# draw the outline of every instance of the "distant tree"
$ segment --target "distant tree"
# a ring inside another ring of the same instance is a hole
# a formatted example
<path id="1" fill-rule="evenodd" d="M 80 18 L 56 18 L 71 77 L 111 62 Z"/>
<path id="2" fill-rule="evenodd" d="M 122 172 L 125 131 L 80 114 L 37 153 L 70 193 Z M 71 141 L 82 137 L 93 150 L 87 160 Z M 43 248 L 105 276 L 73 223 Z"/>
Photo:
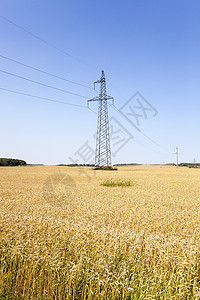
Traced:
<path id="1" fill-rule="evenodd" d="M 21 166 L 26 165 L 26 161 L 17 159 L 7 158 L 0 158 L 0 166 Z"/>

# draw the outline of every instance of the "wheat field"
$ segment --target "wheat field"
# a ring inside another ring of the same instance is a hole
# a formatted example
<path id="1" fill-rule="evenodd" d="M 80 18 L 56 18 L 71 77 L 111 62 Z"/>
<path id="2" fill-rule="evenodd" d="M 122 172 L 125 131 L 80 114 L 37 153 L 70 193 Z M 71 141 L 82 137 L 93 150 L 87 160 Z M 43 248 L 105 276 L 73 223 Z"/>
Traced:
<path id="1" fill-rule="evenodd" d="M 127 299 L 200 299 L 200 169 L 178 168 L 170 166 L 130 166 L 119 167 L 117 171 L 95 171 L 91 168 L 44 166 L 29 166 L 25 167 L 0 167 L 0 254 L 1 258 L 0 273 L 0 299 Z M 123 181 L 131 183 L 120 187 L 116 184 Z M 113 186 L 103 184 L 109 180 L 114 182 Z"/>

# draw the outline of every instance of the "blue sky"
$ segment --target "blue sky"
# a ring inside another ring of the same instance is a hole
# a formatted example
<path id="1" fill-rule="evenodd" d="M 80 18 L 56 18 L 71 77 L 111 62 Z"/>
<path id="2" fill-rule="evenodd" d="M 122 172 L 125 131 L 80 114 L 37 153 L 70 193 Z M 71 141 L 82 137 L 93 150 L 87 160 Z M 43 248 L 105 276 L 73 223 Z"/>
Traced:
<path id="1" fill-rule="evenodd" d="M 200 21 L 199 17 L 200 5 L 199 1 L 158 1 L 153 0 L 123 1 L 50 1 L 44 0 L 14 1 L 9 0 L 0 2 L 0 37 L 1 41 L 0 54 L 12 59 L 92 88 L 93 82 L 100 78 L 101 70 L 105 70 L 108 94 L 115 98 L 115 106 L 119 109 L 138 91 L 159 112 L 155 117 L 150 113 L 146 119 L 140 119 L 140 133 L 115 108 L 109 105 L 109 115 L 120 123 L 133 138 L 117 151 L 113 140 L 111 144 L 113 149 L 113 163 L 131 162 L 146 163 L 158 163 L 175 161 L 174 151 L 177 145 L 180 149 L 180 161 L 200 161 L 200 141 L 198 137 L 200 103 L 199 98 L 200 63 Z M 1 116 L 0 121 L 0 157 L 24 158 L 27 162 L 49 164 L 70 163 L 69 156 L 83 163 L 77 153 L 87 141 L 91 148 L 95 148 L 94 134 L 96 130 L 98 105 L 94 103 L 90 104 L 93 111 L 88 109 L 36 99 L 1 90 L 0 91 Z M 0 72 L 0 88 L 12 90 L 75 104 L 86 106 L 87 100 L 97 95 L 93 90 L 45 75 L 0 57 L 1 70 L 8 72 L 78 94 L 87 98 L 78 97 L 42 86 Z M 62 50 L 57 50 L 32 35 L 35 35 Z M 31 35 L 2 18 L 7 19 L 33 34 Z"/>

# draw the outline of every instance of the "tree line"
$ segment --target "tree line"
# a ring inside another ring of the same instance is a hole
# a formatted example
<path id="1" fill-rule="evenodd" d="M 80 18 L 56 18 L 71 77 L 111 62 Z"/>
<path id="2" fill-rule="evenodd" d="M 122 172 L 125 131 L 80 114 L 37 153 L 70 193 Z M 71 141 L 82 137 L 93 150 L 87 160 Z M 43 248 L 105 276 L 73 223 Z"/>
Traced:
<path id="1" fill-rule="evenodd" d="M 26 161 L 18 159 L 6 158 L 0 158 L 0 166 L 21 166 L 26 165 Z"/>

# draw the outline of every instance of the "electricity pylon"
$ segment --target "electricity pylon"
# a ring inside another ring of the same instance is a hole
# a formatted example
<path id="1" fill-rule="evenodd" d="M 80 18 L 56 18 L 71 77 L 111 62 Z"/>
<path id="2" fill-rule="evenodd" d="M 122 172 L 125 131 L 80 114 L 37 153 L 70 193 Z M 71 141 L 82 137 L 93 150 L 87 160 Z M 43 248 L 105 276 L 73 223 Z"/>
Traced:
<path id="1" fill-rule="evenodd" d="M 101 77 L 99 81 L 94 82 L 94 88 L 95 90 L 95 85 L 96 83 L 100 83 L 100 87 L 99 96 L 95 98 L 88 100 L 88 106 L 90 101 L 98 101 L 99 103 L 98 114 L 97 133 L 96 142 L 95 161 L 95 165 L 96 167 L 100 167 L 111 166 L 111 155 L 110 140 L 109 127 L 108 112 L 107 101 L 110 100 L 114 101 L 114 98 L 107 95 L 106 88 L 106 81 L 104 71 L 102 71 Z"/>
<path id="2" fill-rule="evenodd" d="M 178 169 L 178 167 L 179 161 L 178 163 L 179 157 L 179 150 L 177 146 L 176 149 L 176 165 Z"/>

